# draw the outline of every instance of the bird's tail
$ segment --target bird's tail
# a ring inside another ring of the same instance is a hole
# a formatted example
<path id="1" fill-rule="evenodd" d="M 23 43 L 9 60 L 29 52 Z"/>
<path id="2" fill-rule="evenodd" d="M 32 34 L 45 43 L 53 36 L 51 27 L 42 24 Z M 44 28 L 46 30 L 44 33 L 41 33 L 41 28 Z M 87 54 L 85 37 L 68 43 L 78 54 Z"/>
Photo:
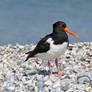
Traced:
<path id="1" fill-rule="evenodd" d="M 30 51 L 24 54 L 29 54 L 33 52 L 34 51 Z"/>
<path id="2" fill-rule="evenodd" d="M 33 51 L 30 51 L 25 54 L 29 54 L 28 55 L 25 61 L 23 62 L 25 62 L 30 58 L 35 56 L 33 55 L 37 54 Z"/>

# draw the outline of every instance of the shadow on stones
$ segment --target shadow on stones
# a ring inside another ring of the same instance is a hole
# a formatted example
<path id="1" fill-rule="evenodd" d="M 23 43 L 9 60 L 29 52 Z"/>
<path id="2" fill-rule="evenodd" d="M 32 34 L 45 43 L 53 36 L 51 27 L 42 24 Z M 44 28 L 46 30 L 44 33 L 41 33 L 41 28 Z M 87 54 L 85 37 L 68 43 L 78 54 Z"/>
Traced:
<path id="1" fill-rule="evenodd" d="M 45 75 L 50 75 L 50 71 L 49 70 L 47 71 L 48 70 L 43 70 L 37 69 L 37 72 L 24 73 L 23 77 L 24 76 L 32 76 L 38 74 L 38 75 L 42 75 L 47 76 Z M 57 72 L 52 72 L 52 74 L 57 74 Z"/>

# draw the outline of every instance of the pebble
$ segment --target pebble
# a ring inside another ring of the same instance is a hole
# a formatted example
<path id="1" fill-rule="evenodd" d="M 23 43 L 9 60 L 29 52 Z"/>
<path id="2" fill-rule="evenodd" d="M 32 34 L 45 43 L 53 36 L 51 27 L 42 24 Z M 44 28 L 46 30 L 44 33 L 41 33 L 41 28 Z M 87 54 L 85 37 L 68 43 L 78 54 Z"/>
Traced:
<path id="1" fill-rule="evenodd" d="M 25 63 L 23 62 L 25 59 L 27 55 L 25 53 L 35 48 L 35 45 L 25 45 L 25 46 L 18 44 L 18 43 L 14 46 L 10 44 L 8 45 L 0 46 L 0 92 L 91 92 L 92 90 L 92 42 L 79 42 L 77 43 L 69 44 L 70 47 L 67 49 L 63 57 L 66 58 L 59 61 L 59 66 L 61 71 L 64 71 L 64 76 L 56 77 L 53 75 L 49 76 L 49 72 L 47 64 L 48 63 L 44 61 L 44 62 L 40 59 L 30 59 L 26 62 Z M 51 62 L 51 64 L 53 72 L 56 72 L 55 62 Z"/>
<path id="2" fill-rule="evenodd" d="M 7 88 L 10 90 L 14 90 L 15 88 L 15 86 L 11 86 Z"/>
<path id="3" fill-rule="evenodd" d="M 66 92 L 69 88 L 69 83 L 64 81 L 62 81 L 61 84 L 61 89 Z"/>
<path id="4" fill-rule="evenodd" d="M 1 92 L 13 92 L 13 90 L 11 90 L 8 88 L 3 88 L 5 89 L 1 90 Z"/>
<path id="5" fill-rule="evenodd" d="M 47 86 L 52 86 L 52 82 L 53 81 L 49 80 L 45 82 L 44 85 Z"/>
<path id="6" fill-rule="evenodd" d="M 60 83 L 54 83 L 53 85 L 53 89 L 54 88 L 60 87 Z"/>
<path id="7" fill-rule="evenodd" d="M 13 75 L 11 75 L 8 80 L 8 82 L 13 84 L 15 79 L 15 76 Z"/>
<path id="8" fill-rule="evenodd" d="M 91 61 L 88 59 L 86 59 L 86 62 L 90 63 Z"/>

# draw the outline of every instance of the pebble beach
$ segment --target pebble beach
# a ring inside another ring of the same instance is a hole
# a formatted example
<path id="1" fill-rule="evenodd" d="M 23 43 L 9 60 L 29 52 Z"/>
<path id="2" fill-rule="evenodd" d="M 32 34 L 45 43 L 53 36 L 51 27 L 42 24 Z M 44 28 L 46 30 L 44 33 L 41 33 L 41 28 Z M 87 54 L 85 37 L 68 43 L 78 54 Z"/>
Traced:
<path id="1" fill-rule="evenodd" d="M 18 44 L 18 43 L 14 46 L 10 44 L 8 45 L 0 46 L 0 92 L 92 92 L 92 42 L 79 42 L 77 43 L 69 44 L 69 46 L 64 54 L 59 61 L 59 64 L 60 70 L 64 72 L 64 76 L 57 77 L 53 76 L 55 75 L 49 76 L 49 72 L 48 65 L 47 61 L 42 61 L 42 60 L 38 58 L 34 58 L 30 59 L 26 62 L 23 61 L 25 60 L 27 55 L 25 53 L 33 49 L 34 49 L 35 45 L 30 44 L 32 45 L 25 44 L 27 45 L 22 45 Z M 51 62 L 51 65 L 53 73 L 57 73 L 55 64 L 52 60 Z"/>

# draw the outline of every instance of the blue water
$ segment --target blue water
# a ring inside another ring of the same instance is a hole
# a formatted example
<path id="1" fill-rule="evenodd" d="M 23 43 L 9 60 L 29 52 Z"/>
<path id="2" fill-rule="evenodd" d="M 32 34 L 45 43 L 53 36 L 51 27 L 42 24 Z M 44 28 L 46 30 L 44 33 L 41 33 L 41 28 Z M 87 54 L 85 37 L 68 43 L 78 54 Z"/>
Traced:
<path id="1" fill-rule="evenodd" d="M 70 42 L 78 42 L 82 41 L 83 42 L 88 41 L 92 41 L 92 4 L 92 0 L 0 0 L 0 45 L 9 44 L 16 44 L 17 42 L 20 44 L 32 44 L 30 43 L 36 44 L 39 40 L 42 37 L 47 34 L 52 32 L 52 24 L 57 21 L 60 20 L 64 21 L 66 23 L 70 30 L 71 30 L 77 34 L 78 36 L 79 34 L 79 38 L 76 38 L 70 35 L 69 34 L 69 38 Z"/>

